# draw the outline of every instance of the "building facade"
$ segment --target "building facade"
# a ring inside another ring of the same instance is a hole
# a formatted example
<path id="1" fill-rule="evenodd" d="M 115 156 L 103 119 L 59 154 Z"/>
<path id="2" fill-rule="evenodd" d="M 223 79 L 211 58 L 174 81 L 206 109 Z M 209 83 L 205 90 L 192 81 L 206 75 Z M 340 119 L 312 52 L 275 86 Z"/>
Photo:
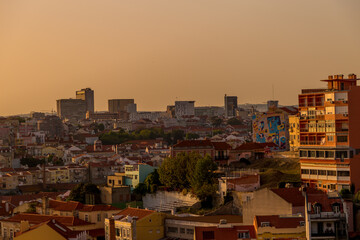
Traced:
<path id="1" fill-rule="evenodd" d="M 290 115 L 289 118 L 289 141 L 290 151 L 298 151 L 298 150 L 300 146 L 300 127 L 299 116 L 295 115 Z"/>
<path id="2" fill-rule="evenodd" d="M 175 116 L 178 118 L 180 118 L 184 116 L 194 116 L 195 114 L 195 109 L 194 105 L 195 101 L 175 101 Z"/>
<path id="3" fill-rule="evenodd" d="M 225 117 L 235 117 L 236 115 L 236 110 L 238 107 L 237 96 L 227 96 L 225 93 L 224 99 L 225 113 Z"/>
<path id="4" fill-rule="evenodd" d="M 134 99 L 111 99 L 109 100 L 108 101 L 108 112 L 113 113 L 126 112 L 130 113 L 132 112 L 136 112 L 136 104 L 134 103 Z"/>
<path id="5" fill-rule="evenodd" d="M 360 186 L 360 157 L 357 155 L 360 151 L 360 104 L 360 87 L 356 85 L 358 79 L 355 74 L 350 74 L 347 79 L 342 75 L 329 76 L 327 80 L 321 80 L 327 83 L 327 88 L 321 89 L 303 89 L 299 96 L 300 128 L 300 146 L 299 150 L 301 170 L 301 177 L 303 182 L 312 187 L 316 187 L 325 190 L 333 190 L 350 189 L 351 184 L 355 185 L 357 190 Z"/>
<path id="6" fill-rule="evenodd" d="M 86 105 L 86 111 L 93 112 L 94 112 L 94 91 L 90 88 L 86 88 L 78 91 L 76 91 L 76 99 L 80 99 L 85 101 Z"/>
<path id="7" fill-rule="evenodd" d="M 86 103 L 84 100 L 78 99 L 59 99 L 61 100 L 57 100 L 57 112 L 58 116 L 62 119 L 85 119 L 86 115 Z"/>

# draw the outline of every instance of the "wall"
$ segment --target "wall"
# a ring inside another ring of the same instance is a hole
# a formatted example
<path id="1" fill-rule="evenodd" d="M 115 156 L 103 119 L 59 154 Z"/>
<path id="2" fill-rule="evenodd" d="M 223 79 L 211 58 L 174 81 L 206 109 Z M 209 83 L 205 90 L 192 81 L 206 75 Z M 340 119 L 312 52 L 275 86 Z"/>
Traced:
<path id="1" fill-rule="evenodd" d="M 196 197 L 192 197 L 188 194 L 184 196 L 182 193 L 176 192 L 157 191 L 157 193 L 155 194 L 146 194 L 143 198 L 143 204 L 144 208 L 152 209 L 160 211 L 170 211 L 172 210 L 176 207 L 185 206 L 191 206 L 199 202 L 199 201 Z"/>
<path id="2" fill-rule="evenodd" d="M 262 114 L 253 115 L 252 119 L 253 129 L 253 141 L 260 143 L 273 142 L 279 146 L 279 150 L 288 150 L 288 121 L 286 116 L 282 113 L 266 113 Z"/>
<path id="3" fill-rule="evenodd" d="M 242 192 L 233 192 L 234 202 L 237 205 L 242 209 L 243 219 L 243 225 L 249 225 L 253 224 L 254 217 L 257 215 L 271 215 L 292 214 L 292 205 L 284 200 L 276 194 L 269 189 L 265 188 L 254 192 L 240 193 Z"/>

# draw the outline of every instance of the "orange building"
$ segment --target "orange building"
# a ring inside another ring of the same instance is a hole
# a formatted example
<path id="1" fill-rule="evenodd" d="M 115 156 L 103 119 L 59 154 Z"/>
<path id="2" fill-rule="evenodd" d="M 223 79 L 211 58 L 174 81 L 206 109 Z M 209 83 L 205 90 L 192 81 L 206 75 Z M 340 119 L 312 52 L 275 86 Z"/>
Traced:
<path id="1" fill-rule="evenodd" d="M 310 186 L 319 188 L 325 190 L 333 190 L 350 189 L 352 183 L 355 185 L 356 189 L 360 189 L 360 156 L 356 156 L 360 151 L 360 86 L 357 86 L 357 80 L 359 80 L 355 74 L 350 74 L 347 79 L 342 75 L 329 76 L 328 79 L 322 81 L 327 82 L 327 88 L 323 89 L 303 89 L 299 96 L 300 130 L 300 146 L 299 151 L 302 181 Z"/>

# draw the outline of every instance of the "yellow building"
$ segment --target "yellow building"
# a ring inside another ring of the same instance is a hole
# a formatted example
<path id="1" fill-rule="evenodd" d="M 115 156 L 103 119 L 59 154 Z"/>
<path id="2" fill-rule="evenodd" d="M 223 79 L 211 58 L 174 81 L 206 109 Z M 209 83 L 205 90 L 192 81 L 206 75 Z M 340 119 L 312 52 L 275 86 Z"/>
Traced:
<path id="1" fill-rule="evenodd" d="M 306 240 L 306 229 L 304 219 L 301 215 L 267 215 L 265 216 L 256 216 L 254 219 L 254 225 L 257 238 L 262 240 L 269 239 L 289 239 L 296 240 L 294 239 L 302 240 Z"/>
<path id="2" fill-rule="evenodd" d="M 40 240 L 63 240 L 72 239 L 85 240 L 87 239 L 87 235 L 86 231 L 76 232 L 71 230 L 64 225 L 54 219 L 48 221 L 31 227 L 27 221 L 21 223 L 20 231 L 16 233 L 14 239 L 19 240 L 31 240 L 35 239 Z"/>
<path id="3" fill-rule="evenodd" d="M 298 151 L 298 149 L 300 145 L 300 129 L 299 116 L 295 115 L 290 115 L 289 118 L 289 137 L 290 151 Z"/>
<path id="4" fill-rule="evenodd" d="M 127 208 L 116 214 L 113 218 L 109 218 L 105 220 L 105 235 L 106 239 L 113 240 L 125 240 L 140 239 L 155 240 L 160 239 L 164 237 L 164 224 L 165 214 L 150 210 L 141 209 L 133 208 Z"/>
<path id="5" fill-rule="evenodd" d="M 68 228 L 73 231 L 83 231 L 87 230 L 88 231 L 94 229 L 94 224 L 87 222 L 73 216 L 61 216 L 45 215 L 37 214 L 21 213 L 9 218 L 0 220 L 1 232 L 0 239 L 5 240 L 12 239 L 17 232 L 21 232 L 22 227 L 24 227 L 24 221 L 31 227 L 33 227 L 40 224 L 54 219 L 64 225 Z M 36 237 L 32 239 L 37 239 Z M 47 239 L 52 239 L 51 237 Z"/>
<path id="6" fill-rule="evenodd" d="M 46 147 L 42 148 L 42 155 L 45 156 L 52 155 L 58 158 L 62 158 L 64 155 L 64 147 L 60 146 L 58 147 L 54 147 L 48 146 L 50 147 Z"/>

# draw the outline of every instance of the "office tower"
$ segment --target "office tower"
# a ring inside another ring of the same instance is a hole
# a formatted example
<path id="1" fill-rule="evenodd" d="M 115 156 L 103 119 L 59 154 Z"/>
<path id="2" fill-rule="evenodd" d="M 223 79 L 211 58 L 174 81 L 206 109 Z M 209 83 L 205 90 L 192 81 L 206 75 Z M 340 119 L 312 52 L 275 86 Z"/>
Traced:
<path id="1" fill-rule="evenodd" d="M 333 190 L 350 189 L 352 183 L 358 190 L 360 186 L 360 156 L 357 155 L 360 151 L 360 86 L 357 86 L 357 78 L 355 74 L 350 74 L 347 79 L 342 75 L 329 76 L 327 80 L 321 80 L 327 83 L 327 88 L 321 89 L 303 89 L 299 96 L 300 130 L 300 145 L 299 150 L 302 181 L 310 186 L 319 188 L 323 190 Z"/>
<path id="2" fill-rule="evenodd" d="M 127 112 L 128 113 L 136 112 L 136 104 L 134 103 L 134 99 L 112 99 L 108 100 L 108 111 L 111 113 Z"/>
<path id="3" fill-rule="evenodd" d="M 195 109 L 194 105 L 195 101 L 175 101 L 175 115 L 178 119 L 178 117 L 189 116 L 194 116 L 195 114 Z"/>
<path id="4" fill-rule="evenodd" d="M 237 96 L 227 96 L 226 93 L 224 99 L 225 113 L 225 117 L 235 117 L 236 115 L 236 110 L 238 106 L 237 100 Z"/>
<path id="5" fill-rule="evenodd" d="M 76 99 L 80 99 L 85 101 L 86 103 L 86 111 L 93 112 L 94 112 L 94 91 L 90 88 L 86 88 L 78 91 L 76 91 Z"/>
<path id="6" fill-rule="evenodd" d="M 85 119 L 86 115 L 86 103 L 84 100 L 78 99 L 59 99 L 61 100 L 57 100 L 57 112 L 58 116 L 62 119 L 74 119 L 78 120 Z"/>

